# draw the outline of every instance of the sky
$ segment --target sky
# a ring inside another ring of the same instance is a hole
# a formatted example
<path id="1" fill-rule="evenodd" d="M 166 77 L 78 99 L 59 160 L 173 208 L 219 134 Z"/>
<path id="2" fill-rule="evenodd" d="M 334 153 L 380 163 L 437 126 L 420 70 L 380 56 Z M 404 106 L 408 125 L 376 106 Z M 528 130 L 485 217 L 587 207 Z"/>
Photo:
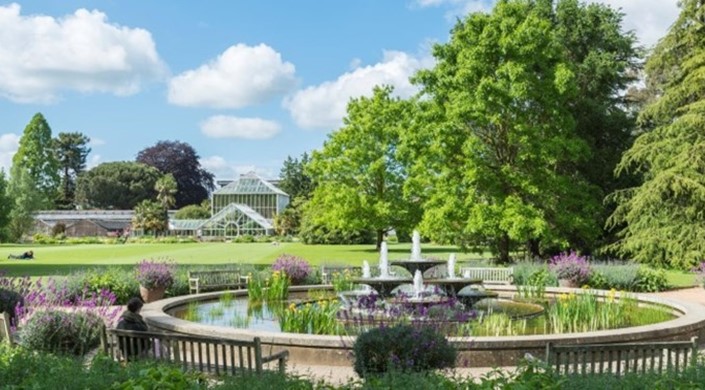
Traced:
<path id="1" fill-rule="evenodd" d="M 284 160 L 321 147 L 329 135 L 341 126 L 349 98 L 370 95 L 374 84 L 393 84 L 397 96 L 408 97 L 418 91 L 407 79 L 419 69 L 433 67 L 432 44 L 445 43 L 456 20 L 469 12 L 492 10 L 493 0 L 262 0 L 160 1 L 124 0 L 0 1 L 0 167 L 8 171 L 23 130 L 35 113 L 41 112 L 47 120 L 55 137 L 60 132 L 82 132 L 91 139 L 88 167 L 105 162 L 134 160 L 138 152 L 163 140 L 177 140 L 190 144 L 200 156 L 201 165 L 220 179 L 230 179 L 252 170 L 266 178 L 277 178 Z M 624 29 L 635 31 L 642 46 L 649 48 L 661 38 L 678 15 L 677 0 L 591 0 L 605 3 L 624 12 Z"/>

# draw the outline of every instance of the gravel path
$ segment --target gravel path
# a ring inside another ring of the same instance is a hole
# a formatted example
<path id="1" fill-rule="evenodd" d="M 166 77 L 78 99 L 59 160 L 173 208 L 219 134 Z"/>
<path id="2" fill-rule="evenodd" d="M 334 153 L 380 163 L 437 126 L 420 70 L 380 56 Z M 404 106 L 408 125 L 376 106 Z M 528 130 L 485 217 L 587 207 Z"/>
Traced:
<path id="1" fill-rule="evenodd" d="M 287 371 L 294 374 L 308 377 L 315 380 L 322 380 L 329 384 L 338 385 L 346 383 L 357 377 L 352 367 L 328 366 L 316 366 L 295 364 L 291 364 L 287 367 Z M 702 304 L 705 305 L 705 289 L 698 287 L 663 292 L 646 294 L 644 295 L 648 295 Z M 490 372 L 495 368 L 487 367 L 477 367 L 473 368 L 457 368 L 452 372 L 463 377 L 470 376 L 477 378 Z M 515 367 L 503 367 L 504 370 L 511 370 Z"/>

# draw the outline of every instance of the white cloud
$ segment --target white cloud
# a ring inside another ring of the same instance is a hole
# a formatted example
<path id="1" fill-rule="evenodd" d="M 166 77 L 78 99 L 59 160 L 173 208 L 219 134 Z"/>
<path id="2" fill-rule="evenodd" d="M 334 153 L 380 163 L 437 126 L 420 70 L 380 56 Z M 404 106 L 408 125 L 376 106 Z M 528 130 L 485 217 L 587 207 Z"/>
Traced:
<path id="1" fill-rule="evenodd" d="M 214 174 L 217 179 L 233 179 L 237 178 L 242 174 L 250 172 L 254 172 L 264 178 L 272 178 L 277 177 L 272 168 L 264 168 L 249 164 L 239 164 L 228 161 L 220 156 L 216 155 L 200 159 L 200 163 L 203 168 Z"/>
<path id="2" fill-rule="evenodd" d="M 87 162 L 87 169 L 91 169 L 96 166 L 102 163 L 102 156 L 98 154 L 91 154 L 90 157 Z"/>
<path id="3" fill-rule="evenodd" d="M 92 147 L 101 146 L 106 144 L 106 141 L 100 138 L 94 137 L 90 137 L 90 139 L 89 146 Z"/>
<path id="4" fill-rule="evenodd" d="M 0 169 L 4 169 L 6 173 L 9 173 L 10 168 L 12 164 L 12 158 L 18 149 L 19 145 L 20 136 L 12 133 L 8 133 L 0 135 Z"/>
<path id="5" fill-rule="evenodd" d="M 166 67 L 159 57 L 150 33 L 145 29 L 127 27 L 108 23 L 105 13 L 94 10 L 79 9 L 72 14 L 61 18 L 41 15 L 20 15 L 21 6 L 15 3 L 0 7 L 0 89 L 0 96 L 16 102 L 51 102 L 57 99 L 61 91 L 71 90 L 83 92 L 104 92 L 122 95 L 136 93 L 144 82 L 161 79 L 166 73 Z"/>
<path id="6" fill-rule="evenodd" d="M 199 106 L 217 108 L 239 108 L 264 102 L 274 97 L 287 93 L 296 86 L 295 71 L 294 65 L 288 62 L 283 62 L 280 54 L 265 44 L 252 47 L 241 44 L 230 47 L 214 60 L 195 69 L 184 72 L 171 79 L 169 86 L 168 99 L 170 103 L 183 106 Z"/>
<path id="7" fill-rule="evenodd" d="M 270 139 L 279 133 L 281 127 L 277 122 L 256 118 L 244 118 L 231 116 L 217 115 L 209 118 L 200 124 L 202 133 L 211 138 L 240 138 L 254 140 Z"/>
<path id="8" fill-rule="evenodd" d="M 409 97 L 419 90 L 409 82 L 409 77 L 419 69 L 431 66 L 433 61 L 429 58 L 420 59 L 403 52 L 393 51 L 385 51 L 383 61 L 373 65 L 357 68 L 340 76 L 336 80 L 309 87 L 299 91 L 284 101 L 284 105 L 288 110 L 299 127 L 306 128 L 320 128 L 329 129 L 339 127 L 346 112 L 347 104 L 351 97 L 370 96 L 375 85 L 389 84 L 395 87 L 395 94 L 402 97 Z"/>
<path id="9" fill-rule="evenodd" d="M 462 17 L 470 13 L 482 11 L 485 12 L 490 12 L 496 1 L 490 0 L 416 0 L 414 4 L 420 8 L 433 7 L 446 6 L 450 9 L 445 15 L 448 20 L 455 21 L 457 17 Z"/>
<path id="10" fill-rule="evenodd" d="M 621 9 L 625 15 L 623 21 L 623 26 L 625 30 L 634 30 L 639 39 L 639 43 L 646 47 L 651 47 L 661 38 L 665 35 L 668 29 L 676 20 L 680 10 L 677 6 L 677 0 L 592 0 L 592 2 L 598 2 L 606 4 L 616 9 Z"/>

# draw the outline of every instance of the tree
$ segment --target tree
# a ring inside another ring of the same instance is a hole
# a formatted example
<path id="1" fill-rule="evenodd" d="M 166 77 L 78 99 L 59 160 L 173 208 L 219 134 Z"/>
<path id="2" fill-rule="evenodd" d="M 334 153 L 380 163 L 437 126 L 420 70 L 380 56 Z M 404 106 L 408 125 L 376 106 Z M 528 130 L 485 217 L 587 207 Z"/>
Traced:
<path id="1" fill-rule="evenodd" d="M 198 205 L 189 205 L 182 208 L 177 211 L 174 216 L 175 219 L 208 219 L 211 217 L 210 204 L 207 200 Z"/>
<path id="2" fill-rule="evenodd" d="M 22 180 L 30 180 L 34 191 L 39 192 L 40 196 L 39 208 L 53 208 L 59 182 L 58 171 L 58 164 L 54 152 L 52 137 L 52 131 L 47 122 L 41 113 L 36 113 L 25 128 L 19 143 L 19 148 L 13 157 L 11 171 L 11 182 L 22 176 L 21 170 L 29 175 Z M 20 186 L 17 182 L 16 188 Z"/>
<path id="3" fill-rule="evenodd" d="M 174 196 L 177 192 L 177 184 L 172 174 L 167 174 L 159 178 L 155 184 L 156 197 L 157 201 L 161 204 L 164 209 L 167 210 L 175 204 L 175 200 Z"/>
<path id="4" fill-rule="evenodd" d="M 577 93 L 577 81 L 556 34 L 552 18 L 552 1 L 507 0 L 498 2 L 491 14 L 475 13 L 455 25 L 449 43 L 436 45 L 433 52 L 438 64 L 432 69 L 420 71 L 413 80 L 423 86 L 423 93 L 431 99 L 417 120 L 424 122 L 420 135 L 413 131 L 405 133 L 405 142 L 420 148 L 411 170 L 422 185 L 425 213 L 420 227 L 423 233 L 431 238 L 479 247 L 489 245 L 501 262 L 509 262 L 509 252 L 519 243 L 537 241 L 546 246 L 566 247 L 571 236 L 590 242 L 599 234 L 599 222 L 593 217 L 601 205 L 590 194 L 593 190 L 587 182 L 567 168 L 585 160 L 590 152 L 586 144 L 575 132 L 575 121 L 565 103 Z M 407 145 L 402 150 L 413 149 Z"/>
<path id="5" fill-rule="evenodd" d="M 349 230 L 372 229 L 376 231 L 377 247 L 381 242 L 385 233 L 391 229 L 408 229 L 416 224 L 420 213 L 417 205 L 403 197 L 403 187 L 407 174 L 396 153 L 400 132 L 404 131 L 405 119 L 409 117 L 409 103 L 392 97 L 393 87 L 375 87 L 372 97 L 361 97 L 350 101 L 343 127 L 330 135 L 322 150 L 314 152 L 310 165 L 311 176 L 318 185 L 315 189 L 310 202 L 319 212 L 312 224 L 322 223 L 330 228 Z"/>
<path id="6" fill-rule="evenodd" d="M 98 165 L 80 176 L 77 183 L 76 200 L 83 208 L 120 209 L 132 209 L 140 202 L 146 199 L 154 199 L 156 195 L 155 184 L 162 175 L 157 169 L 137 162 L 110 162 Z"/>
<path id="7" fill-rule="evenodd" d="M 680 2 L 681 13 L 664 38 L 659 41 L 646 63 L 647 86 L 656 92 L 657 98 L 642 111 L 638 120 L 641 133 L 619 163 L 618 173 L 638 173 L 644 178 L 642 184 L 616 191 L 610 198 L 618 204 L 607 225 L 617 229 L 620 240 L 610 247 L 621 254 L 645 263 L 667 264 L 686 269 L 698 263 L 705 255 L 705 123 L 705 51 L 705 37 L 702 32 L 705 9 L 700 0 L 685 0 Z"/>
<path id="8" fill-rule="evenodd" d="M 293 202 L 293 200 L 300 197 L 309 198 L 310 194 L 314 188 L 314 184 L 311 178 L 306 171 L 306 166 L 310 163 L 310 159 L 308 153 L 303 153 L 300 160 L 289 156 L 286 159 L 280 172 L 280 180 L 278 187 L 288 194 Z"/>
<path id="9" fill-rule="evenodd" d="M 9 194 L 8 183 L 4 169 L 0 169 L 0 242 L 4 241 L 8 238 L 8 233 L 7 229 L 10 221 L 10 215 L 14 201 Z"/>
<path id="10" fill-rule="evenodd" d="M 175 208 L 181 208 L 187 205 L 200 203 L 209 197 L 209 193 L 214 187 L 213 174 L 200 167 L 199 156 L 189 144 L 177 141 L 159 141 L 156 145 L 144 149 L 138 153 L 136 161 L 155 167 L 164 174 L 171 173 L 176 180 L 178 191 L 175 196 Z"/>
<path id="11" fill-rule="evenodd" d="M 86 159 L 91 150 L 88 146 L 90 138 L 83 134 L 78 132 L 70 133 L 59 133 L 57 137 L 53 140 L 54 148 L 60 171 L 60 176 L 61 183 L 58 197 L 56 201 L 57 207 L 63 209 L 74 209 L 76 205 L 75 200 L 76 182 L 78 175 L 82 173 L 86 167 Z"/>
<path id="12" fill-rule="evenodd" d="M 568 65 L 573 73 L 578 92 L 569 97 L 566 102 L 569 111 L 576 123 L 575 132 L 586 144 L 591 152 L 583 159 L 564 167 L 566 173 L 574 172 L 591 184 L 592 203 L 602 202 L 605 196 L 618 188 L 635 184 L 635 176 L 626 175 L 617 178 L 613 173 L 623 153 L 632 145 L 634 138 L 636 113 L 640 102 L 633 93 L 624 93 L 639 73 L 639 60 L 641 53 L 635 46 L 636 38 L 633 32 L 622 32 L 622 14 L 603 4 L 595 3 L 581 3 L 576 0 L 559 0 L 556 5 L 553 19 L 556 36 L 565 51 Z M 602 225 L 612 211 L 612 206 L 603 203 L 594 215 L 595 223 Z M 584 236 L 568 236 L 572 246 L 587 250 L 594 248 L 598 243 L 584 241 Z M 602 240 L 612 240 L 605 230 Z"/>
<path id="13" fill-rule="evenodd" d="M 168 219 L 167 210 L 157 201 L 146 199 L 138 203 L 134 210 L 135 212 L 133 218 L 132 225 L 134 229 L 141 229 L 146 233 L 151 233 L 156 235 L 167 230 L 168 226 Z"/>
<path id="14" fill-rule="evenodd" d="M 35 211 L 40 210 L 45 201 L 40 192 L 35 189 L 35 182 L 28 171 L 20 169 L 16 172 L 9 184 L 8 191 L 12 204 L 9 216 L 10 220 L 7 229 L 8 236 L 11 241 L 16 242 L 20 240 L 31 228 L 34 221 L 33 215 Z"/>

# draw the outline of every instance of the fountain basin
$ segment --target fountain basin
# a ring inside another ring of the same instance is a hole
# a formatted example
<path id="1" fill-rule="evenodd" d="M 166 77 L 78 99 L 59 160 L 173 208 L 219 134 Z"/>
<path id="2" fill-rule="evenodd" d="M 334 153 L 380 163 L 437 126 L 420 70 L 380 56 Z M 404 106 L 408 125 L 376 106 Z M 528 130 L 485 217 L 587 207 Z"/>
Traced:
<path id="1" fill-rule="evenodd" d="M 521 336 L 448 338 L 459 351 L 458 364 L 474 367 L 513 366 L 527 353 L 541 358 L 545 352 L 546 343 L 566 344 L 639 342 L 674 340 L 688 340 L 693 336 L 698 336 L 701 344 L 705 342 L 705 312 L 700 305 L 644 295 L 634 295 L 640 302 L 664 306 L 680 316 L 675 319 L 651 325 L 592 332 Z M 349 354 L 356 337 L 348 336 L 326 336 L 290 333 L 255 331 L 224 326 L 205 325 L 179 319 L 168 314 L 171 310 L 189 303 L 217 299 L 223 292 L 208 293 L 176 297 L 145 304 L 142 315 L 152 329 L 195 335 L 204 335 L 237 340 L 250 340 L 254 337 L 261 337 L 264 350 L 268 353 L 289 350 L 291 363 L 314 365 L 349 366 L 353 364 Z M 510 297 L 516 293 L 515 286 L 493 286 L 487 290 L 496 292 L 501 297 Z M 580 293 L 580 289 L 558 288 L 547 288 L 547 296 L 573 292 Z M 291 288 L 291 292 L 330 288 L 322 286 L 297 286 Z M 236 296 L 247 296 L 245 289 L 231 292 Z"/>

